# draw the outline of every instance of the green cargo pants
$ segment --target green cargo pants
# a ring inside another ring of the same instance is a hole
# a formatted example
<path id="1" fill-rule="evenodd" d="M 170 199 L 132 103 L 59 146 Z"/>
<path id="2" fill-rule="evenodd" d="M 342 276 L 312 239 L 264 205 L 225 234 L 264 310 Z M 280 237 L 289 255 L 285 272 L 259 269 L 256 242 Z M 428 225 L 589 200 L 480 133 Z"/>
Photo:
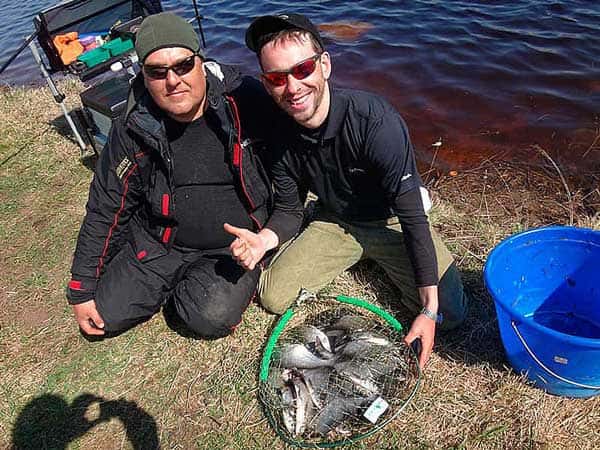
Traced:
<path id="1" fill-rule="evenodd" d="M 324 287 L 341 273 L 362 259 L 371 259 L 379 264 L 402 293 L 401 302 L 411 311 L 418 314 L 422 306 L 415 283 L 413 270 L 404 243 L 402 230 L 397 218 L 367 222 L 345 222 L 336 217 L 318 215 L 296 239 L 291 240 L 284 244 L 274 257 L 267 269 L 262 272 L 259 284 L 259 293 L 262 305 L 269 311 L 279 314 L 283 313 L 295 300 L 301 288 L 316 292 Z M 438 285 L 439 311 L 445 317 L 440 329 L 451 329 L 463 323 L 466 313 L 467 303 L 461 279 L 451 254 L 435 231 L 431 229 L 432 236 L 437 258 L 440 281 Z"/>

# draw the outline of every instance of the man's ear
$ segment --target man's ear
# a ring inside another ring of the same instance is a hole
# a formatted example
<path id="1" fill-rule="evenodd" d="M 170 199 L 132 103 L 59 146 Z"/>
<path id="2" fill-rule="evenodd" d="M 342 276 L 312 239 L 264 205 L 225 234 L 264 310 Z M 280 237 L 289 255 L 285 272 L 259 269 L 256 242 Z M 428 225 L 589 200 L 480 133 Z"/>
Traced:
<path id="1" fill-rule="evenodd" d="M 327 80 L 330 78 L 332 69 L 332 65 L 330 56 L 328 52 L 324 51 L 321 56 L 320 58 L 320 62 L 324 78 Z"/>

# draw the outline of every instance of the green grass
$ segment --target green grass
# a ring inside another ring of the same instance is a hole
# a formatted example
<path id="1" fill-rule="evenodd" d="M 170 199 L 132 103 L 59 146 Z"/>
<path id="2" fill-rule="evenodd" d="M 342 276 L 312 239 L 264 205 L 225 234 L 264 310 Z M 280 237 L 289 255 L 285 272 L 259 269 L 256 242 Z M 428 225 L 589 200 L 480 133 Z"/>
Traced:
<path id="1" fill-rule="evenodd" d="M 145 449 L 156 447 L 178 449 L 255 449 L 276 450 L 288 448 L 268 426 L 257 399 L 258 367 L 263 348 L 275 319 L 253 303 L 235 333 L 224 340 L 205 342 L 182 337 L 169 329 L 161 315 L 112 340 L 91 343 L 81 337 L 64 296 L 75 240 L 83 214 L 91 173 L 78 162 L 79 149 L 49 124 L 57 118 L 59 109 L 45 90 L 16 89 L 0 92 L 0 268 L 0 448 Z M 493 186 L 483 189 L 476 172 L 437 181 L 434 222 L 452 249 L 474 301 L 464 328 L 440 337 L 416 398 L 394 422 L 376 434 L 347 448 L 376 450 L 447 448 L 474 449 L 593 449 L 600 440 L 600 399 L 576 400 L 553 397 L 529 386 L 507 367 L 496 325 L 494 306 L 484 290 L 480 274 L 488 251 L 508 234 L 542 223 L 564 222 L 567 213 L 543 192 L 528 192 L 511 177 L 502 178 L 504 168 L 499 165 L 485 181 Z M 392 305 L 399 294 L 378 268 L 363 262 L 327 287 L 328 294 L 342 293 Z M 577 212 L 579 224 L 599 228 L 599 215 Z M 69 100 L 74 107 L 78 85 L 65 84 Z M 492 207 L 494 199 L 504 197 L 510 208 Z M 586 197 L 587 210 L 600 202 L 593 194 Z M 404 325 L 410 317 L 398 310 Z M 553 178 L 533 185 L 552 185 Z"/>

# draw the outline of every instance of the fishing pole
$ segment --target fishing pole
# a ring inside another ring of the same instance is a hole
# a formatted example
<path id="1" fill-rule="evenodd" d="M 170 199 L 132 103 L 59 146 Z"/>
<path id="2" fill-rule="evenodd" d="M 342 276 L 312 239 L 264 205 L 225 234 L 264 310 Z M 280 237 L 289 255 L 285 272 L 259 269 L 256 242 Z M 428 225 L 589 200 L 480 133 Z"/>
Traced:
<path id="1" fill-rule="evenodd" d="M 24 42 L 17 50 L 3 65 L 0 69 L 0 75 L 12 62 L 29 44 L 33 39 L 37 37 L 38 33 L 36 32 L 29 35 L 31 36 L 26 37 Z"/>
<path id="2" fill-rule="evenodd" d="M 204 49 L 206 46 L 205 37 L 203 31 L 203 29 L 201 23 L 201 19 L 203 19 L 203 16 L 199 14 L 199 12 L 196 0 L 192 0 L 195 12 L 196 19 L 198 24 L 198 28 L 202 39 Z"/>

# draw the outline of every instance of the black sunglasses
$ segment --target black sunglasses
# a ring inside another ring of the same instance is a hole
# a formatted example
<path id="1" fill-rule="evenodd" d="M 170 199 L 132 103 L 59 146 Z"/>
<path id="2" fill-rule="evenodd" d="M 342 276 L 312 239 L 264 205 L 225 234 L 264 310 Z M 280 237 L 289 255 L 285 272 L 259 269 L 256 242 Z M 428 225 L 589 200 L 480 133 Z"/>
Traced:
<path id="1" fill-rule="evenodd" d="M 169 66 L 143 65 L 143 73 L 149 78 L 158 80 L 167 78 L 169 70 L 172 70 L 176 75 L 181 76 L 185 75 L 195 68 L 195 62 L 197 54 L 194 54 L 174 64 Z"/>

